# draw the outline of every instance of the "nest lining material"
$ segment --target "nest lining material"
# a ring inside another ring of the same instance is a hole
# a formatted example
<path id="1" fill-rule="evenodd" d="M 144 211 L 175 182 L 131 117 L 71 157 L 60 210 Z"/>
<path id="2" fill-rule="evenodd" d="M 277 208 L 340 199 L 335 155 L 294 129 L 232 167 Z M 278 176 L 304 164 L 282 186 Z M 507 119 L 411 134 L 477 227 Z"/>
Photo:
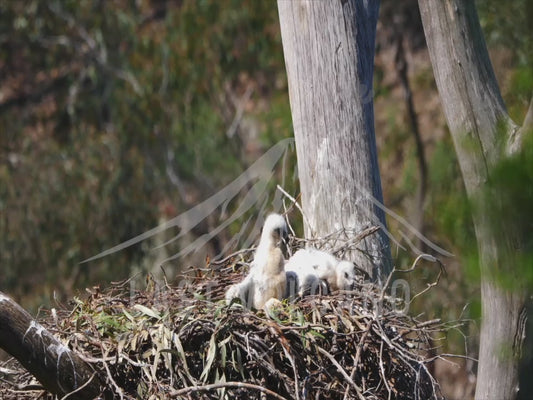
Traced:
<path id="1" fill-rule="evenodd" d="M 75 299 L 73 307 L 53 310 L 42 320 L 42 324 L 91 365 L 107 384 L 103 397 L 129 399 L 380 399 L 441 399 L 439 387 L 429 370 L 431 335 L 448 328 L 439 320 L 421 321 L 397 312 L 397 300 L 389 298 L 384 291 L 371 284 L 362 284 L 352 291 L 325 296 L 310 296 L 295 302 L 285 301 L 274 319 L 246 309 L 236 302 L 228 307 L 222 299 L 228 284 L 242 279 L 245 268 L 232 257 L 223 263 L 211 264 L 208 273 L 193 280 L 192 285 L 162 286 L 149 285 L 150 289 L 130 295 L 127 282 L 116 284 L 104 291 L 94 288 L 86 300 Z M 0 365 L 0 398 L 6 399 L 54 398 L 36 387 L 30 376 L 13 359 Z M 12 372 L 2 378 L 2 370 Z"/>

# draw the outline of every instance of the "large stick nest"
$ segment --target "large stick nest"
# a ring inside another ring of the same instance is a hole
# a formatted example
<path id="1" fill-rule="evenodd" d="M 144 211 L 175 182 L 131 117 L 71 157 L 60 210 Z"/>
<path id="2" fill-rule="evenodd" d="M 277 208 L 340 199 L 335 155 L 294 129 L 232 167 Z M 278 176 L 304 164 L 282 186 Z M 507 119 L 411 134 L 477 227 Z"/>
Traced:
<path id="1" fill-rule="evenodd" d="M 399 300 L 390 298 L 384 290 L 368 283 L 362 283 L 352 291 L 325 296 L 310 296 L 295 302 L 285 301 L 276 318 L 268 317 L 261 311 L 250 311 L 238 304 L 227 306 L 223 300 L 225 290 L 230 283 L 241 280 L 246 270 L 246 253 L 242 253 L 217 264 L 210 264 L 207 272 L 196 272 L 189 285 L 159 286 L 151 280 L 146 291 L 131 293 L 128 282 L 114 285 L 104 291 L 94 288 L 86 300 L 76 299 L 71 306 L 52 310 L 43 318 L 42 324 L 91 365 L 107 384 L 107 398 L 142 399 L 170 398 L 188 399 L 441 399 L 439 388 L 427 366 L 436 357 L 428 358 L 432 334 L 447 328 L 439 320 L 421 321 L 398 312 Z M 54 397 L 37 388 L 30 375 L 11 359 L 0 366 L 0 398 L 5 399 L 41 399 Z"/>

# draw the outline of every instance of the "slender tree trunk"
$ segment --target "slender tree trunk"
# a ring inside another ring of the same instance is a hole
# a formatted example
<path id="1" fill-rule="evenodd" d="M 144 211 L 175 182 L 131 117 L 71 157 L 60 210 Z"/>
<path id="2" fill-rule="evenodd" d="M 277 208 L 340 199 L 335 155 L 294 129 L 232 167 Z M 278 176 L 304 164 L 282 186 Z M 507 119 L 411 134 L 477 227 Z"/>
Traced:
<path id="1" fill-rule="evenodd" d="M 470 198 L 476 198 L 490 178 L 491 167 L 507 154 L 518 149 L 517 128 L 507 114 L 492 68 L 480 26 L 474 2 L 470 0 L 418 0 L 435 77 L 447 120 L 454 142 L 467 192 Z M 480 257 L 482 309 L 482 318 L 476 399 L 515 399 L 518 389 L 518 374 L 519 354 L 524 334 L 526 311 L 525 305 L 526 295 L 520 287 L 520 277 L 515 277 L 516 287 L 511 289 L 501 287 L 495 278 L 497 274 L 505 273 L 511 277 L 517 274 L 510 265 L 508 255 L 512 253 L 507 240 L 499 240 L 498 235 L 486 220 L 488 210 L 479 209 L 473 216 Z M 501 131 L 502 127 L 507 134 L 502 143 Z"/>
<path id="2" fill-rule="evenodd" d="M 379 5 L 377 0 L 316 1 L 312 0 L 278 0 L 278 5 L 298 161 L 298 169 L 304 214 L 305 233 L 307 237 L 321 237 L 345 227 L 361 230 L 370 225 L 380 224 L 384 229 L 379 234 L 366 238 L 363 251 L 351 255 L 356 263 L 376 278 L 388 273 L 391 267 L 388 238 L 385 234 L 385 222 L 383 210 L 375 205 L 382 202 L 382 192 L 375 143 L 372 88 L 375 34 Z"/>
<path id="3" fill-rule="evenodd" d="M 425 156 L 424 147 L 420 131 L 417 114 L 415 109 L 410 82 L 408 75 L 408 67 L 407 60 L 403 43 L 403 34 L 396 29 L 394 29 L 397 42 L 396 46 L 395 65 L 398 76 L 404 91 L 404 96 L 412 132 L 415 140 L 418 164 L 419 168 L 419 180 L 416 198 L 414 216 L 414 225 L 420 234 L 424 236 L 424 208 L 427 186 L 427 164 Z M 420 251 L 425 251 L 425 243 L 419 238 L 417 238 L 417 246 Z"/>
<path id="4" fill-rule="evenodd" d="M 14 357 L 33 375 L 38 379 L 45 389 L 59 396 L 63 396 L 78 389 L 70 398 L 77 399 L 95 399 L 100 393 L 100 379 L 90 367 L 74 353 L 31 317 L 28 313 L 12 300 L 0 292 L 0 347 Z"/>

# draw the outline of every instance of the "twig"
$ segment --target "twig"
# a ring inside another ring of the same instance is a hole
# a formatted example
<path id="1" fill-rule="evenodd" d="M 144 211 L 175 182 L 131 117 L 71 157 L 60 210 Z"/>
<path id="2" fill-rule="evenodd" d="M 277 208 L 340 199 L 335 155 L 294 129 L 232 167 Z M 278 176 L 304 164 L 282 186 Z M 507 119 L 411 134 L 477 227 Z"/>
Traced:
<path id="1" fill-rule="evenodd" d="M 89 384 L 93 379 L 96 375 L 96 373 L 93 373 L 89 379 L 81 386 L 75 390 L 67 394 L 61 398 L 61 400 L 65 400 L 71 396 L 72 396 L 84 389 L 85 387 L 89 385 Z"/>
<path id="2" fill-rule="evenodd" d="M 389 284 L 391 279 L 394 272 L 405 273 L 411 272 L 415 270 L 419 261 L 419 260 L 423 259 L 438 264 L 440 268 L 439 273 L 435 281 L 427 285 L 425 289 L 420 292 L 416 294 L 410 299 L 409 303 L 412 303 L 414 299 L 422 295 L 438 284 L 440 280 L 442 273 L 446 273 L 444 266 L 441 261 L 437 258 L 431 255 L 423 253 L 417 256 L 410 269 L 400 270 L 393 268 L 393 270 L 389 276 L 385 285 L 384 285 L 380 299 L 381 302 L 384 297 L 385 291 Z"/>
<path id="3" fill-rule="evenodd" d="M 271 322 L 270 324 L 273 334 L 278 337 L 283 350 L 286 356 L 289 360 L 291 364 L 293 369 L 295 389 L 295 396 L 296 400 L 299 400 L 299 388 L 297 368 L 295 363 L 294 358 L 291 354 L 291 349 L 289 344 L 287 340 L 282 333 L 278 328 L 277 324 Z"/>
<path id="4" fill-rule="evenodd" d="M 242 254 L 251 253 L 255 250 L 255 246 L 252 246 L 252 247 L 236 251 L 227 256 L 223 259 L 219 260 L 211 260 L 210 263 L 212 265 L 220 265 L 225 264 L 231 259 L 237 256 Z"/>
<path id="5" fill-rule="evenodd" d="M 380 227 L 378 226 L 372 226 L 365 229 L 361 232 L 351 239 L 349 239 L 342 245 L 332 250 L 332 253 L 336 254 L 343 250 L 347 247 L 351 245 L 354 245 L 358 243 L 365 238 L 373 234 L 378 231 L 379 231 Z M 347 233 L 347 230 L 344 230 L 344 233 Z"/>
<path id="6" fill-rule="evenodd" d="M 322 354 L 326 356 L 335 366 L 338 370 L 343 376 L 352 386 L 355 390 L 360 400 L 364 400 L 364 398 L 359 387 L 347 373 L 344 369 L 331 354 L 322 348 L 321 347 L 317 347 L 318 351 Z"/>
<path id="7" fill-rule="evenodd" d="M 362 349 L 364 346 L 365 341 L 372 327 L 372 321 L 369 321 L 367 327 L 364 331 L 359 341 L 357 349 L 355 358 L 354 359 L 353 369 L 350 377 L 352 380 L 356 377 L 355 376 L 357 370 L 357 366 L 359 362 L 361 354 Z M 349 400 L 349 389 L 347 386 L 344 397 L 345 400 Z"/>
<path id="8" fill-rule="evenodd" d="M 235 135 L 242 120 L 243 115 L 246 104 L 249 100 L 254 90 L 252 85 L 250 85 L 246 88 L 245 92 L 241 98 L 237 100 L 232 98 L 235 108 L 235 114 L 230 126 L 227 130 L 226 136 L 231 139 Z"/>
<path id="9" fill-rule="evenodd" d="M 392 393 L 389 383 L 388 383 L 383 364 L 382 354 L 383 348 L 383 340 L 380 344 L 379 363 L 379 365 L 383 380 L 385 386 L 386 386 L 388 393 L 388 400 L 390 400 Z"/>
<path id="10" fill-rule="evenodd" d="M 174 390 L 169 393 L 169 397 L 173 398 L 187 394 L 193 392 L 211 391 L 223 388 L 241 388 L 259 391 L 272 397 L 276 399 L 283 400 L 287 400 L 286 398 L 268 389 L 258 385 L 242 382 L 220 382 L 222 383 L 211 384 L 200 386 L 196 386 L 184 388 L 178 390 Z"/>
<path id="11" fill-rule="evenodd" d="M 312 228 L 303 210 L 295 198 L 293 197 L 288 193 L 279 185 L 277 185 L 277 189 L 291 201 L 294 205 L 300 212 L 305 223 L 311 230 Z"/>
<path id="12" fill-rule="evenodd" d="M 445 360 L 445 357 L 453 358 L 457 358 L 464 359 L 478 363 L 477 362 L 479 361 L 476 358 L 464 355 L 460 355 L 447 353 L 443 353 L 436 356 L 424 360 L 424 363 L 428 363 L 433 361 L 437 359 L 441 359 Z"/>

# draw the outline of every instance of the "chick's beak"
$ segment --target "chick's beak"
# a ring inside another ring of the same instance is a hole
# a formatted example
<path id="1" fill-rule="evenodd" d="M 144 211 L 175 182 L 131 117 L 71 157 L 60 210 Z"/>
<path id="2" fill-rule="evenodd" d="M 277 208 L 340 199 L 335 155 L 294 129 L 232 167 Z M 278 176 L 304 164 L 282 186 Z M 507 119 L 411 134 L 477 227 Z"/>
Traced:
<path id="1" fill-rule="evenodd" d="M 279 228 L 279 229 L 274 230 L 279 238 L 280 242 L 280 244 L 287 246 L 288 244 L 288 239 L 289 239 L 287 230 Z"/>

